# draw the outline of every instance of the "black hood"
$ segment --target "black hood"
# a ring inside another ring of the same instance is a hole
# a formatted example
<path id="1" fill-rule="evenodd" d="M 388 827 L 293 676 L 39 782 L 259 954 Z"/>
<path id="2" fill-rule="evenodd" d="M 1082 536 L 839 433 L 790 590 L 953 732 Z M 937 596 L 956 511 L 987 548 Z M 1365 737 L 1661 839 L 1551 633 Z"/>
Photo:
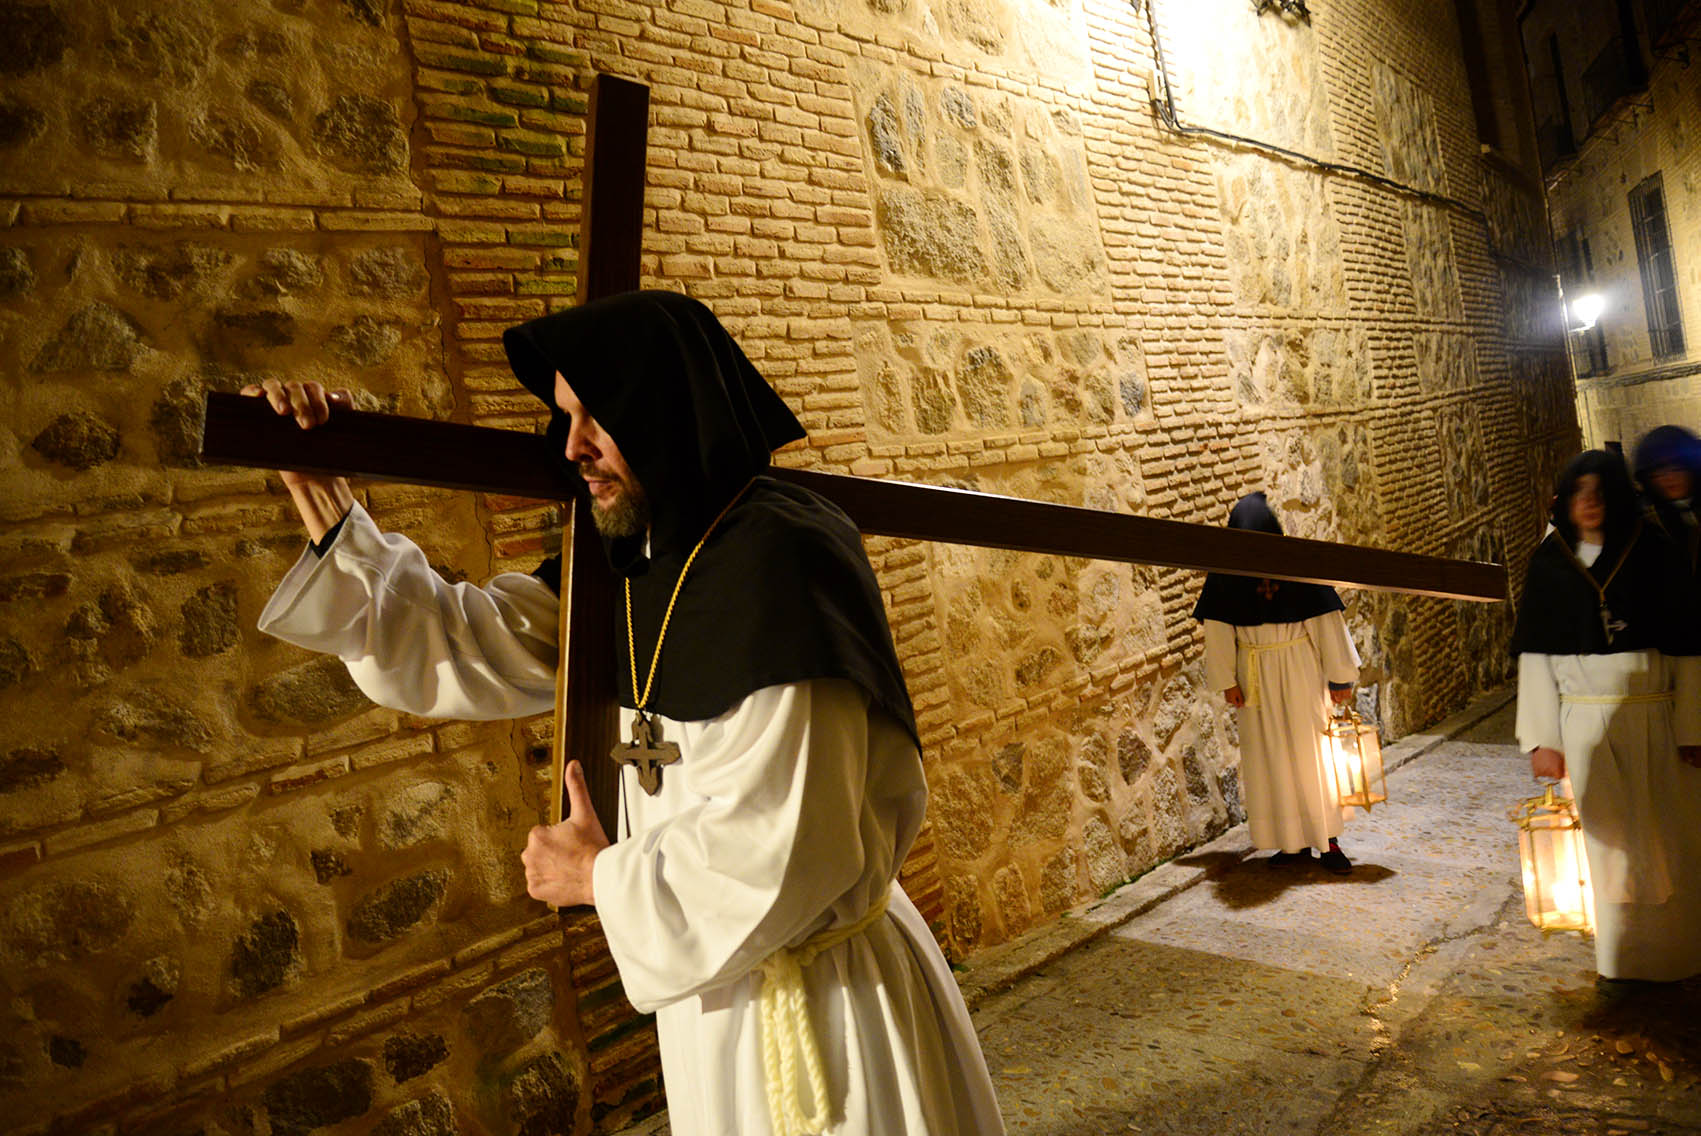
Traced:
<path id="1" fill-rule="evenodd" d="M 876 579 L 855 526 L 836 506 L 807 490 L 763 476 L 773 449 L 805 435 L 802 427 L 706 306 L 683 295 L 651 291 L 616 296 L 522 324 L 504 335 L 516 377 L 552 409 L 556 371 L 616 445 L 650 500 L 652 523 L 649 558 L 642 556 L 643 535 L 606 543 L 614 568 L 628 578 L 639 689 L 643 686 L 669 603 L 693 547 L 730 500 L 738 499 L 703 545 L 673 606 L 646 709 L 680 721 L 718 717 L 756 689 L 822 678 L 850 679 L 915 738 L 915 719 Z M 623 706 L 634 707 L 632 650 L 623 626 L 617 634 L 617 688 Z M 536 573 L 559 591 L 559 557 Z M 565 416 L 556 409 L 552 431 L 565 442 Z"/>
<path id="2" fill-rule="evenodd" d="M 1569 516 L 1569 503 L 1581 478 L 1589 474 L 1597 475 L 1606 513 L 1602 561 L 1622 550 L 1641 520 L 1636 491 L 1630 477 L 1630 472 L 1622 456 L 1605 450 L 1589 450 L 1578 455 L 1563 467 L 1556 478 L 1554 498 L 1550 510 L 1550 520 L 1567 545 L 1574 549 L 1578 542 L 1578 533 Z"/>
<path id="3" fill-rule="evenodd" d="M 1701 583 L 1701 529 L 1697 508 L 1701 501 L 1701 440 L 1684 428 L 1668 425 L 1653 429 L 1639 441 L 1635 453 L 1635 475 L 1641 485 L 1648 512 L 1678 548 L 1694 583 Z M 1673 465 L 1688 470 L 1691 480 L 1691 490 L 1687 503 L 1669 499 L 1654 485 L 1652 476 L 1657 469 Z"/>
<path id="4" fill-rule="evenodd" d="M 532 320 L 504 332 L 504 343 L 514 374 L 554 412 L 551 436 L 565 443 L 566 418 L 554 404 L 554 376 L 559 370 L 583 406 L 614 441 L 651 503 L 651 548 L 656 555 L 691 548 L 723 507 L 757 474 L 768 468 L 772 451 L 806 433 L 706 305 L 674 292 L 644 291 L 618 295 Z M 639 567 L 643 536 L 605 543 L 615 570 L 628 573 Z"/>
<path id="5" fill-rule="evenodd" d="M 1688 430 L 1676 425 L 1665 425 L 1652 430 L 1639 441 L 1635 449 L 1635 477 L 1650 495 L 1654 493 L 1649 478 L 1656 469 L 1665 466 L 1678 466 L 1688 470 L 1693 478 L 1701 480 L 1701 439 Z M 1694 489 L 1701 490 L 1700 484 Z"/>
<path id="6" fill-rule="evenodd" d="M 1256 577 L 1209 573 L 1203 586 L 1192 617 L 1197 620 L 1213 620 L 1237 626 L 1300 622 L 1328 612 L 1344 610 L 1344 606 L 1334 588 L 1325 585 L 1263 580 Z M 1242 498 L 1231 511 L 1227 528 L 1284 535 L 1281 524 L 1268 503 L 1265 493 L 1255 492 Z M 1267 597 L 1263 593 L 1273 587 L 1273 593 Z"/>

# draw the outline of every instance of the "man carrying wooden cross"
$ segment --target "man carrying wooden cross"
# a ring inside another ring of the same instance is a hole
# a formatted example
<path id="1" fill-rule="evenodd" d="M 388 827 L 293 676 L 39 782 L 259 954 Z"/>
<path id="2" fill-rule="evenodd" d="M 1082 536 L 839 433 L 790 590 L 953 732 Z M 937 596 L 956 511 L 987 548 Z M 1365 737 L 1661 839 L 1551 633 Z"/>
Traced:
<path id="1" fill-rule="evenodd" d="M 1003 1132 L 990 1079 L 964 1003 L 935 940 L 895 878 L 922 822 L 926 794 L 914 717 L 872 570 L 852 521 L 817 494 L 763 475 L 773 450 L 805 432 L 705 306 L 681 295 L 643 291 L 597 301 L 510 328 L 504 340 L 515 376 L 552 409 L 551 436 L 590 489 L 593 518 L 625 595 L 617 663 L 621 716 L 621 841 L 610 845 L 592 809 L 579 762 L 568 765 L 569 820 L 532 830 L 523 856 L 530 895 L 560 905 L 595 903 L 630 1002 L 656 1015 L 673 1132 L 683 1134 L 983 1134 Z M 535 714 L 554 708 L 559 560 L 530 575 L 502 574 L 483 587 L 446 584 L 406 538 L 380 532 L 340 478 L 283 474 L 313 541 L 262 613 L 261 629 L 307 648 L 340 655 L 363 692 L 383 705 L 430 716 L 484 719 Z M 327 420 L 331 405 L 318 385 L 271 382 L 253 392 L 309 428 Z"/>

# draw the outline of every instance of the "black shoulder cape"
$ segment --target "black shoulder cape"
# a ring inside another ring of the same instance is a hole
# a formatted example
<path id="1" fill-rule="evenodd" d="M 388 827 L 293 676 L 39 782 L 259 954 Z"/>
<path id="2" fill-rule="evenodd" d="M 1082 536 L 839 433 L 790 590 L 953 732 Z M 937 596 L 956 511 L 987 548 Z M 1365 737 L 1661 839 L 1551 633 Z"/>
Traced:
<path id="1" fill-rule="evenodd" d="M 837 507 L 812 492 L 768 477 L 758 477 L 718 526 L 694 562 L 673 611 L 649 704 L 668 717 L 691 721 L 719 715 L 755 689 L 816 678 L 840 678 L 852 680 L 913 736 L 917 734 L 912 707 L 890 634 L 878 585 L 854 524 Z M 646 573 L 630 579 L 639 686 L 645 682 L 663 616 L 686 555 L 674 550 L 657 556 Z M 623 637 L 618 644 L 618 686 L 623 705 L 635 706 L 629 650 Z"/>
<path id="2" fill-rule="evenodd" d="M 1532 653 L 1565 655 L 1602 654 L 1654 649 L 1686 654 L 1674 633 L 1673 588 L 1674 559 L 1670 544 L 1656 528 L 1639 529 L 1628 548 L 1621 542 L 1607 545 L 1591 567 L 1584 570 L 1560 531 L 1549 532 L 1533 555 L 1527 571 L 1511 645 L 1512 654 Z M 1622 557 L 1624 561 L 1605 588 L 1605 602 L 1613 620 L 1625 624 L 1608 639 L 1600 614 L 1601 598 L 1594 585 L 1607 580 Z"/>
<path id="3" fill-rule="evenodd" d="M 1345 610 L 1336 590 L 1325 585 L 1263 580 L 1257 577 L 1209 573 L 1191 616 L 1198 621 L 1213 620 L 1237 626 L 1300 622 L 1328 612 Z M 1255 492 L 1242 498 L 1231 511 L 1227 527 L 1283 535 L 1283 530 L 1263 492 Z"/>
<path id="4" fill-rule="evenodd" d="M 1678 655 L 1701 653 L 1692 590 L 1684 585 L 1683 570 L 1676 548 L 1659 527 L 1644 522 L 1626 464 L 1618 454 L 1588 450 L 1572 460 L 1558 475 L 1551 517 L 1553 528 L 1535 550 L 1527 571 L 1511 644 L 1512 654 L 1603 654 L 1652 649 Z M 1599 557 L 1586 570 L 1572 555 L 1579 538 L 1569 512 L 1571 498 L 1584 475 L 1596 475 L 1605 505 L 1604 543 Z M 1623 624 L 1609 636 L 1601 615 L 1602 596 L 1596 584 L 1605 588 L 1605 603 L 1613 622 Z"/>
<path id="5" fill-rule="evenodd" d="M 914 715 L 873 572 L 856 528 L 842 512 L 818 495 L 762 475 L 775 448 L 805 436 L 800 424 L 705 305 L 674 292 L 639 292 L 616 296 L 530 321 L 506 332 L 503 339 L 516 377 L 554 411 L 553 436 L 565 438 L 565 418 L 554 405 L 554 377 L 557 370 L 619 449 L 651 502 L 648 557 L 643 536 L 603 541 L 612 567 L 630 583 L 638 686 L 642 690 L 669 599 L 692 549 L 727 503 L 737 497 L 692 564 L 669 622 L 647 708 L 675 720 L 703 720 L 725 712 L 750 693 L 768 686 L 818 678 L 850 679 L 916 738 Z M 624 615 L 617 617 L 617 682 L 622 705 L 636 706 Z M 537 574 L 559 591 L 559 560 L 542 565 Z"/>

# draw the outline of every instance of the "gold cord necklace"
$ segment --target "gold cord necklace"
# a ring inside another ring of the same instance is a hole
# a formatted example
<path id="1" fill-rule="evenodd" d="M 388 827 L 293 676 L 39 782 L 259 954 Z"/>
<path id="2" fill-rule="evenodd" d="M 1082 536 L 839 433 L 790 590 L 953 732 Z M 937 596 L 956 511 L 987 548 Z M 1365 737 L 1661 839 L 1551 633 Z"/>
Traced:
<path id="1" fill-rule="evenodd" d="M 648 795 L 656 795 L 661 789 L 662 767 L 678 762 L 680 755 L 678 744 L 657 740 L 653 722 L 645 713 L 671 616 L 687 575 L 696 557 L 722 519 L 750 488 L 753 478 L 731 499 L 710 524 L 689 555 L 678 577 L 665 612 L 644 685 L 640 694 L 638 683 L 632 613 L 630 577 L 624 580 L 626 619 L 632 686 L 635 699 L 635 712 L 630 743 L 617 743 L 610 755 L 617 763 L 632 765 L 637 771 L 640 784 Z"/>
<path id="2" fill-rule="evenodd" d="M 1639 518 L 1626 546 L 1604 581 L 1598 581 L 1588 566 L 1583 563 L 1570 544 L 1561 537 L 1560 542 L 1573 565 L 1595 589 L 1599 596 L 1599 613 L 1607 645 L 1611 647 L 1617 632 L 1624 630 L 1629 626 L 1625 621 L 1615 618 L 1607 603 L 1606 592 L 1626 562 L 1642 532 L 1644 522 Z"/>

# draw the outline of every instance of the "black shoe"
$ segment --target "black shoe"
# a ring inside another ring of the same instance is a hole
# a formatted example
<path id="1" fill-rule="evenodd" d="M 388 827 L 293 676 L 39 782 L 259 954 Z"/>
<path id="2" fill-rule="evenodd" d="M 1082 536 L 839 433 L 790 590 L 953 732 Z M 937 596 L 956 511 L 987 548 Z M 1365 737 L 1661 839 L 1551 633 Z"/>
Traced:
<path id="1" fill-rule="evenodd" d="M 1596 974 L 1595 987 L 1598 995 L 1606 999 L 1618 999 L 1634 997 L 1644 994 L 1658 992 L 1669 989 L 1674 983 L 1631 978 L 1611 978 Z"/>
<path id="2" fill-rule="evenodd" d="M 1293 853 L 1279 851 L 1270 856 L 1266 862 L 1269 868 L 1281 868 L 1301 863 L 1310 860 L 1313 851 L 1309 848 Z"/>
<path id="3" fill-rule="evenodd" d="M 1319 863 L 1325 870 L 1338 875 L 1346 875 L 1352 872 L 1352 863 L 1340 848 L 1333 845 L 1319 857 Z"/>

